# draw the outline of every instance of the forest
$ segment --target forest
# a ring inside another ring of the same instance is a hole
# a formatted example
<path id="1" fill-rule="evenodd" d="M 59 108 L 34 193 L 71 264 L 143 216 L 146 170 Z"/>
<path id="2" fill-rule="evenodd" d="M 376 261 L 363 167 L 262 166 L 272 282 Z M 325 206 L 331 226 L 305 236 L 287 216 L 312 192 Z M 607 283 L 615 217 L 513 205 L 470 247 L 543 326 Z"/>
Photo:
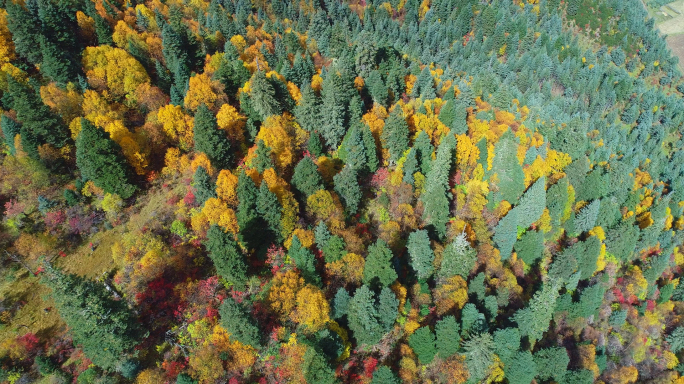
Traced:
<path id="1" fill-rule="evenodd" d="M 684 283 L 679 285 L 684 265 L 684 82 L 678 61 L 639 0 L 0 0 L 0 384 L 213 384 L 338 383 L 575 384 L 684 383 Z"/>

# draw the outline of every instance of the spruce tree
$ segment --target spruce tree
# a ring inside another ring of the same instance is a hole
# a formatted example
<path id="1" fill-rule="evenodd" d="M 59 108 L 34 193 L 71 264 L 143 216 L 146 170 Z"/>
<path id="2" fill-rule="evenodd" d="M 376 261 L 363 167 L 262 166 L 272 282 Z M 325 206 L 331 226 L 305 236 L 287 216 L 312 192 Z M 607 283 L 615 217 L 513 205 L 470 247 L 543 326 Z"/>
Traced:
<path id="1" fill-rule="evenodd" d="M 345 133 L 345 116 L 346 110 L 344 100 L 336 88 L 332 80 L 326 80 L 323 85 L 323 100 L 322 111 L 326 112 L 321 114 L 321 125 L 320 132 L 326 143 L 329 148 L 336 149 Z M 333 77 L 332 73 L 329 77 Z"/>
<path id="2" fill-rule="evenodd" d="M 357 212 L 362 196 L 361 190 L 357 178 L 357 172 L 348 165 L 342 169 L 342 171 L 333 177 L 335 190 L 339 194 L 343 201 L 346 208 L 347 213 L 352 215 Z"/>
<path id="3" fill-rule="evenodd" d="M 450 214 L 449 210 L 451 194 L 448 190 L 449 186 L 449 177 L 452 165 L 453 153 L 456 147 L 456 137 L 450 134 L 443 139 L 438 149 L 436 158 L 431 167 L 425 182 L 425 189 L 420 198 L 424 205 L 423 219 L 440 238 L 444 238 L 446 234 L 446 224 L 449 220 Z"/>
<path id="4" fill-rule="evenodd" d="M 417 136 L 413 147 L 416 152 L 416 158 L 420 165 L 420 172 L 426 177 L 429 173 L 432 160 L 432 153 L 434 152 L 434 148 L 431 142 L 429 135 L 425 131 L 421 130 Z"/>
<path id="5" fill-rule="evenodd" d="M 430 242 L 427 230 L 416 230 L 409 235 L 406 247 L 408 251 L 412 268 L 416 273 L 419 280 L 426 280 L 433 274 L 433 267 L 432 263 L 434 259 L 434 253 L 430 246 Z"/>
<path id="6" fill-rule="evenodd" d="M 266 182 L 262 180 L 259 190 L 257 201 L 257 210 L 258 212 L 267 224 L 269 229 L 271 230 L 276 239 L 281 239 L 281 231 L 280 222 L 282 214 L 281 213 L 281 207 L 276 195 L 270 191 Z"/>
<path id="7" fill-rule="evenodd" d="M 502 198 L 512 204 L 516 204 L 524 189 L 524 173 L 522 167 L 517 158 L 517 152 L 518 142 L 510 130 L 507 130 L 497 143 L 495 147 L 495 155 L 492 164 L 492 172 L 497 174 L 498 178 L 498 184 Z"/>
<path id="8" fill-rule="evenodd" d="M 409 145 L 409 128 L 403 114 L 403 111 L 400 105 L 397 105 L 390 114 L 385 123 L 382 133 L 383 146 L 389 151 L 390 158 L 390 162 L 394 163 L 401 157 Z"/>
<path id="9" fill-rule="evenodd" d="M 238 303 L 232 297 L 225 298 L 219 309 L 219 313 L 221 317 L 221 324 L 230 334 L 231 339 L 238 341 L 243 344 L 259 349 L 261 345 L 261 340 L 260 331 L 251 315 Z"/>
<path id="10" fill-rule="evenodd" d="M 307 82 L 302 86 L 301 93 L 301 100 L 294 110 L 294 114 L 301 127 L 312 134 L 321 124 L 321 99 L 316 95 L 311 87 L 309 82 Z"/>
<path id="11" fill-rule="evenodd" d="M 219 276 L 229 283 L 235 286 L 235 289 L 239 291 L 243 289 L 246 279 L 247 266 L 244 261 L 237 244 L 232 238 L 232 234 L 224 232 L 218 225 L 212 225 L 207 231 L 207 239 L 204 244 L 211 259 L 215 266 Z"/>
<path id="12" fill-rule="evenodd" d="M 381 75 L 378 70 L 372 70 L 366 80 L 366 85 L 371 96 L 374 102 L 380 105 L 385 106 L 387 103 L 389 95 L 388 94 L 388 88 L 384 83 Z"/>
<path id="13" fill-rule="evenodd" d="M 246 243 L 248 248 L 256 247 L 261 237 L 261 227 L 262 222 L 257 209 L 257 200 L 259 192 L 255 185 L 253 180 L 244 171 L 240 171 L 238 178 L 238 183 L 236 191 L 238 201 L 238 205 L 236 215 L 237 220 L 240 230 L 239 235 L 242 241 Z"/>
<path id="14" fill-rule="evenodd" d="M 309 139 L 307 143 L 307 149 L 310 153 L 312 155 L 316 158 L 320 157 L 324 154 L 324 150 L 323 145 L 321 142 L 320 136 L 317 131 L 312 131 L 310 134 Z"/>
<path id="15" fill-rule="evenodd" d="M 317 191 L 323 189 L 323 181 L 317 166 L 309 156 L 304 156 L 295 167 L 293 176 L 290 184 L 297 189 L 305 198 L 307 198 Z"/>
<path id="16" fill-rule="evenodd" d="M 458 352 L 459 346 L 458 340 L 460 339 L 460 333 L 459 335 L 460 328 L 454 316 L 450 315 L 436 322 L 435 328 L 436 338 L 436 349 L 442 359 L 446 359 Z"/>
<path id="17" fill-rule="evenodd" d="M 429 327 L 425 326 L 417 329 L 408 339 L 409 346 L 411 347 L 418 357 L 419 362 L 424 365 L 431 363 L 437 353 L 435 336 Z"/>
<path id="18" fill-rule="evenodd" d="M 211 177 L 203 166 L 198 166 L 193 176 L 193 180 L 192 184 L 194 188 L 195 192 L 195 199 L 197 203 L 202 207 L 208 199 L 217 197 L 215 190 L 216 190 L 216 186 L 214 182 Z"/>
<path id="19" fill-rule="evenodd" d="M 307 248 L 303 247 L 297 236 L 293 234 L 291 245 L 288 251 L 288 255 L 294 264 L 301 272 L 307 282 L 318 285 L 320 284 L 320 277 L 315 268 L 316 261 L 314 255 Z"/>
<path id="20" fill-rule="evenodd" d="M 257 147 L 255 153 L 256 156 L 252 162 L 252 166 L 260 173 L 262 173 L 267 169 L 271 168 L 275 168 L 273 160 L 271 156 L 271 148 L 265 145 L 264 140 L 257 140 Z"/>
<path id="21" fill-rule="evenodd" d="M 380 366 L 373 374 L 372 381 L 371 379 L 371 384 L 400 384 L 400 381 L 388 366 Z"/>
<path id="22" fill-rule="evenodd" d="M 361 131 L 362 126 L 358 124 L 351 127 L 347 132 L 338 151 L 338 157 L 348 166 L 358 172 L 367 171 L 367 160 L 366 151 Z"/>
<path id="23" fill-rule="evenodd" d="M 377 343 L 383 336 L 382 328 L 378 320 L 378 314 L 374 304 L 375 300 L 373 293 L 365 284 L 357 289 L 354 295 L 349 302 L 347 317 L 348 318 L 349 328 L 353 333 L 354 338 L 357 340 L 358 345 L 364 345 L 371 346 Z"/>
<path id="24" fill-rule="evenodd" d="M 220 169 L 226 169 L 229 167 L 231 158 L 231 145 L 229 139 L 223 131 L 218 129 L 216 118 L 213 113 L 209 110 L 205 104 L 201 104 L 198 108 L 194 118 L 194 124 L 193 129 L 195 150 L 206 154 L 214 166 Z"/>
<path id="25" fill-rule="evenodd" d="M 76 141 L 76 163 L 84 179 L 91 180 L 106 192 L 116 194 L 125 199 L 131 197 L 137 189 L 131 181 L 133 172 L 123 156 L 119 145 L 109 138 L 108 134 L 95 126 L 87 120 L 82 119 L 81 130 Z"/>
<path id="26" fill-rule="evenodd" d="M 393 254 L 387 245 L 382 239 L 378 239 L 375 243 L 369 246 L 363 273 L 363 278 L 364 284 L 373 285 L 388 286 L 394 282 L 398 277 L 396 272 L 392 266 L 391 261 Z"/>
<path id="27" fill-rule="evenodd" d="M 104 285 L 73 274 L 67 274 L 48 265 L 44 276 L 40 281 L 53 291 L 51 295 L 59 312 L 61 317 L 67 325 L 73 337 L 74 345 L 79 346 L 92 362 L 103 369 L 113 369 L 129 355 L 145 335 L 143 330 L 123 300 L 115 300 Z"/>
<path id="28" fill-rule="evenodd" d="M 272 115 L 276 115 L 280 114 L 281 106 L 277 98 L 275 89 L 262 70 L 257 70 L 252 77 L 250 81 L 250 94 L 253 108 L 260 116 L 263 120 Z"/>
<path id="29" fill-rule="evenodd" d="M 7 116 L 8 115 L 3 114 L 0 118 L 0 124 L 5 143 L 7 146 L 11 155 L 16 155 L 15 143 L 14 143 L 16 135 L 20 133 L 21 125 L 12 119 Z"/>
<path id="30" fill-rule="evenodd" d="M 366 168 L 369 173 L 375 173 L 379 165 L 379 160 L 378 160 L 376 143 L 372 133 L 369 126 L 364 123 L 361 128 L 360 127 L 365 151 L 366 161 Z"/>
<path id="31" fill-rule="evenodd" d="M 440 269 L 438 274 L 440 277 L 447 278 L 458 275 L 467 280 L 470 272 L 476 264 L 477 256 L 477 251 L 473 248 L 470 245 L 466 238 L 465 232 L 463 232 L 456 236 L 445 248 L 442 254 L 442 259 Z"/>
<path id="32" fill-rule="evenodd" d="M 70 141 L 68 126 L 65 126 L 59 116 L 43 103 L 39 95 L 30 88 L 16 81 L 12 76 L 7 76 L 8 89 L 5 95 L 10 102 L 9 107 L 15 110 L 17 115 L 17 119 L 21 122 L 24 129 L 30 130 L 40 144 L 44 143 L 48 143 L 60 148 Z"/>

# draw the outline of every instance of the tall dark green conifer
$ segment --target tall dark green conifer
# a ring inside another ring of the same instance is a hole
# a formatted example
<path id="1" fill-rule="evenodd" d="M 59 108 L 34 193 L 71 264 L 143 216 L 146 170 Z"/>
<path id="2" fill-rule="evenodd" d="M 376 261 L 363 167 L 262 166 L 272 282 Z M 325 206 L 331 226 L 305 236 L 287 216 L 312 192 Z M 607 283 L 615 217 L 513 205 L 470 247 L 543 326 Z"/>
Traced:
<path id="1" fill-rule="evenodd" d="M 122 155 L 120 146 L 110 138 L 107 133 L 93 125 L 88 121 L 82 118 L 82 127 L 76 142 L 76 163 L 81 172 L 82 178 L 91 180 L 106 192 L 117 194 L 123 198 L 127 198 L 133 195 L 137 188 L 131 181 L 133 173 L 131 168 Z"/>
<path id="2" fill-rule="evenodd" d="M 306 198 L 319 190 L 323 189 L 323 181 L 316 165 L 310 157 L 306 156 L 295 166 L 293 177 L 290 184 L 294 187 Z"/>
<path id="3" fill-rule="evenodd" d="M 262 180 L 257 199 L 257 211 L 265 221 L 277 240 L 281 238 L 281 228 L 280 224 L 281 216 L 281 207 L 276 195 L 270 191 L 266 182 Z"/>
<path id="4" fill-rule="evenodd" d="M 388 149 L 390 156 L 390 161 L 395 162 L 400 158 L 408 147 L 409 143 L 409 128 L 400 105 L 396 105 L 386 121 L 382 133 L 383 146 Z"/>
<path id="5" fill-rule="evenodd" d="M 263 71 L 259 70 L 255 72 L 250 81 L 250 91 L 252 106 L 256 112 L 260 115 L 263 120 L 272 115 L 280 114 L 281 108 L 279 101 L 276 98 L 276 92 L 273 86 L 266 77 Z"/>
<path id="6" fill-rule="evenodd" d="M 129 355 L 145 335 L 139 324 L 128 308 L 125 300 L 114 300 L 111 294 L 103 284 L 94 282 L 72 274 L 67 274 L 50 266 L 46 266 L 47 272 L 40 281 L 52 290 L 51 295 L 62 318 L 68 326 L 75 345 L 79 346 L 93 363 L 104 369 L 113 369 Z"/>
<path id="7" fill-rule="evenodd" d="M 231 158 L 231 147 L 229 139 L 223 131 L 218 129 L 216 118 L 206 105 L 203 104 L 199 106 L 195 115 L 193 129 L 195 150 L 206 154 L 211 161 L 212 165 L 220 169 L 226 169 L 229 167 Z"/>

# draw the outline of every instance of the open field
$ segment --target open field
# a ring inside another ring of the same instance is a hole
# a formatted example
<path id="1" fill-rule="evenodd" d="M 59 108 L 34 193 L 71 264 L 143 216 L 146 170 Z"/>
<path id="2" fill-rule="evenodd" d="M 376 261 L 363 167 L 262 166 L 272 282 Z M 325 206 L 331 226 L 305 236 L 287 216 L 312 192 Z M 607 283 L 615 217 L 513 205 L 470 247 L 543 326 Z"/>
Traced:
<path id="1" fill-rule="evenodd" d="M 655 18 L 657 27 L 663 35 L 667 35 L 667 42 L 674 55 L 678 56 L 680 63 L 680 70 L 684 68 L 682 64 L 684 64 L 684 0 L 678 0 L 667 4 L 657 9 L 652 7 L 648 7 L 649 15 Z"/>

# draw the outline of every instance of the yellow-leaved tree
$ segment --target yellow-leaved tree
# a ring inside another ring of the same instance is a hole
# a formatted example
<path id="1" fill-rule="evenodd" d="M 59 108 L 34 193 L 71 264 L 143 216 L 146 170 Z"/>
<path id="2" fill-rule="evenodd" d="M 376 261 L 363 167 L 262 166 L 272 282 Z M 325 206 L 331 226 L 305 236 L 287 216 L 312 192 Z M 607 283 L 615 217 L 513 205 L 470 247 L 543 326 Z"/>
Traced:
<path id="1" fill-rule="evenodd" d="M 296 323 L 305 326 L 306 332 L 316 332 L 322 329 L 329 321 L 329 305 L 322 291 L 318 288 L 311 285 L 307 285 L 300 290 L 296 295 L 296 307 L 295 311 L 291 313 L 291 319 Z"/>
<path id="2" fill-rule="evenodd" d="M 82 62 L 89 84 L 94 88 L 100 90 L 107 89 L 113 96 L 118 98 L 128 95 L 133 95 L 138 85 L 151 81 L 143 66 L 131 55 L 123 49 L 106 46 L 88 47 L 84 50 Z"/>

